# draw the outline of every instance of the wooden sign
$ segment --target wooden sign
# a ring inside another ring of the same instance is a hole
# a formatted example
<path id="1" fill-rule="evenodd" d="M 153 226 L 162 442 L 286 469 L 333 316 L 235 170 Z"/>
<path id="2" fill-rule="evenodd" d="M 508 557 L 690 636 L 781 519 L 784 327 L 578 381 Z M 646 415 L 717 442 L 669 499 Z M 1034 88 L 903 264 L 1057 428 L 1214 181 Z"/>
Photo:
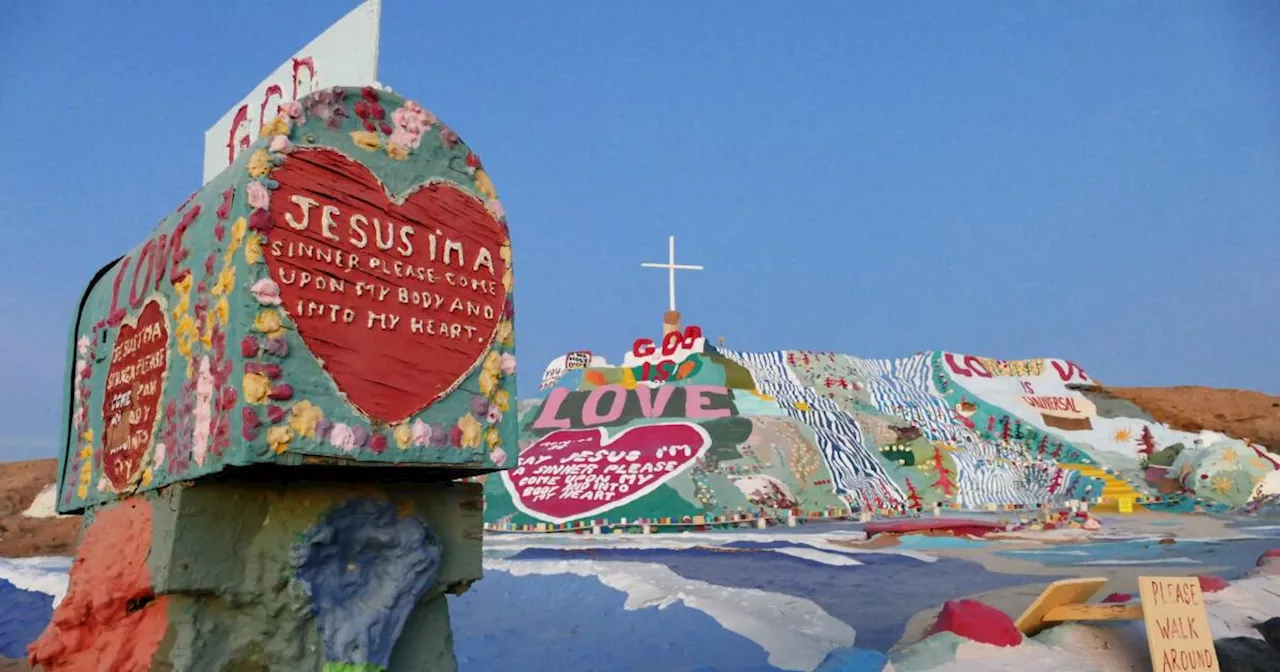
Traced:
<path id="1" fill-rule="evenodd" d="M 1168 672 L 1192 670 L 1216 672 L 1220 670 L 1199 581 L 1196 577 L 1152 577 L 1142 576 L 1138 580 L 1153 668 L 1154 672 Z"/>

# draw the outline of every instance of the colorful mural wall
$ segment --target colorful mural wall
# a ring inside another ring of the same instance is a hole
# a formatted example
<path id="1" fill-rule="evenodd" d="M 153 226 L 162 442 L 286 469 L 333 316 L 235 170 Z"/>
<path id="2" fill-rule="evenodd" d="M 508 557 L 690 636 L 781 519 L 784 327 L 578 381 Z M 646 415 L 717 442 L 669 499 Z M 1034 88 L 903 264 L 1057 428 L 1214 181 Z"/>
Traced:
<path id="1" fill-rule="evenodd" d="M 1210 432 L 1187 434 L 1156 422 L 1135 407 L 1113 403 L 1078 364 L 1054 359 L 1007 361 L 943 352 L 928 352 L 893 360 L 869 360 L 835 353 L 796 351 L 753 353 L 719 350 L 707 344 L 697 326 L 655 342 L 640 338 L 618 366 L 594 365 L 553 375 L 539 399 L 522 409 L 518 468 L 486 477 L 487 523 L 500 528 L 555 530 L 603 524 L 700 524 L 766 517 L 845 515 L 853 511 L 909 512 L 939 507 L 970 509 L 1083 501 L 1096 505 L 1171 508 L 1239 506 L 1279 488 L 1280 457 L 1244 441 Z"/>

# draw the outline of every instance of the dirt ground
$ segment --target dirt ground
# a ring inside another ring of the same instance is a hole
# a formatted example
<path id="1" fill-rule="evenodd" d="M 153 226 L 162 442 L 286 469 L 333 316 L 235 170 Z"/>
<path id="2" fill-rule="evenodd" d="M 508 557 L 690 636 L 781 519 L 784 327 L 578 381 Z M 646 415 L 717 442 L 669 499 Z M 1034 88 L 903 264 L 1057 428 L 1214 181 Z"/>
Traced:
<path id="1" fill-rule="evenodd" d="M 1181 386 L 1165 388 L 1137 387 L 1105 387 L 1106 392 L 1137 404 L 1157 420 L 1178 429 L 1189 431 L 1211 430 L 1221 432 L 1234 437 L 1251 439 L 1275 452 L 1280 452 L 1280 397 L 1249 391 L 1218 389 L 1194 386 Z"/>
<path id="2" fill-rule="evenodd" d="M 73 553 L 81 519 L 77 516 L 58 518 L 27 518 L 22 515 L 42 489 L 55 480 L 56 460 L 48 459 L 0 464 L 0 557 L 18 557 L 68 555 Z"/>

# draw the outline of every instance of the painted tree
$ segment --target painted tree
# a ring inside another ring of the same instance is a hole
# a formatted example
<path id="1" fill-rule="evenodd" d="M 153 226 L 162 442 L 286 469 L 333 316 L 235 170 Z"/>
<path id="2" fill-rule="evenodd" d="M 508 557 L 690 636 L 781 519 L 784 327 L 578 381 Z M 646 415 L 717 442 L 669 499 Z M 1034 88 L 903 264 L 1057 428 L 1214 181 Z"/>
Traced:
<path id="1" fill-rule="evenodd" d="M 987 426 L 987 431 L 990 435 L 994 433 L 996 423 L 996 419 L 994 415 L 988 417 Z"/>
<path id="2" fill-rule="evenodd" d="M 1020 419 L 1016 421 L 1014 436 L 1015 440 L 1022 440 L 1024 437 L 1022 429 L 1022 423 Z"/>
<path id="3" fill-rule="evenodd" d="M 923 507 L 923 503 L 914 485 L 909 477 L 905 479 L 908 490 L 908 502 L 911 508 L 919 512 Z"/>
<path id="4" fill-rule="evenodd" d="M 1008 416 L 1003 416 L 1001 420 L 1001 440 L 1009 440 L 1011 437 L 1011 430 L 1010 421 Z"/>
<path id="5" fill-rule="evenodd" d="M 1042 438 L 1037 448 L 1037 453 L 1039 456 L 1043 456 L 1046 454 L 1048 446 L 1049 437 L 1046 433 Z"/>
<path id="6" fill-rule="evenodd" d="M 1057 492 L 1062 487 L 1063 475 L 1064 471 L 1060 468 L 1056 469 L 1048 488 L 1048 493 L 1052 495 Z"/>
<path id="7" fill-rule="evenodd" d="M 949 497 L 953 495 L 956 489 L 956 485 L 953 479 L 953 472 L 946 467 L 943 454 L 939 447 L 935 446 L 933 453 L 929 461 L 931 465 L 936 471 L 938 478 L 930 485 L 935 489 L 940 490 L 945 497 Z"/>
<path id="8" fill-rule="evenodd" d="M 1057 443 L 1050 457 L 1055 460 L 1059 460 L 1062 456 L 1063 447 L 1061 443 Z"/>
<path id="9" fill-rule="evenodd" d="M 1140 447 L 1138 453 L 1149 456 L 1153 454 L 1157 449 L 1156 443 L 1152 434 L 1149 426 L 1144 426 L 1142 434 L 1139 440 Z"/>

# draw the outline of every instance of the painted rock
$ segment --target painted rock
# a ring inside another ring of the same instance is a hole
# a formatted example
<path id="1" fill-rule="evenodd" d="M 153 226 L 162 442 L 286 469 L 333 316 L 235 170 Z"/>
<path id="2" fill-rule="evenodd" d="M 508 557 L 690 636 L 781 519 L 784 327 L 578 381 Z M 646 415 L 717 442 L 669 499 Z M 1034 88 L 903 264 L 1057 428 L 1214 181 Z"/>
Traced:
<path id="1" fill-rule="evenodd" d="M 1222 590 L 1230 586 L 1229 582 L 1221 577 L 1210 575 L 1201 575 L 1197 577 L 1200 584 L 1202 591 L 1206 593 L 1217 592 Z"/>
<path id="2" fill-rule="evenodd" d="M 259 140 L 156 227 L 147 239 L 99 272 L 86 290 L 75 323 L 66 424 L 71 427 L 63 453 L 58 510 L 64 513 L 247 465 L 404 465 L 480 474 L 516 465 L 517 430 L 511 245 L 504 211 L 482 162 L 452 131 L 421 106 L 388 91 L 333 87 L 281 106 L 280 116 L 264 124 Z"/>
<path id="3" fill-rule="evenodd" d="M 877 651 L 848 647 L 833 649 L 814 672 L 879 672 L 885 669 L 888 659 L 886 655 Z"/>
<path id="4" fill-rule="evenodd" d="M 931 635 L 941 632 L 950 632 L 970 640 L 997 646 L 1015 646 L 1023 642 L 1023 637 L 1011 618 L 1002 611 L 976 600 L 964 599 L 953 601 L 947 601 L 926 634 Z"/>

